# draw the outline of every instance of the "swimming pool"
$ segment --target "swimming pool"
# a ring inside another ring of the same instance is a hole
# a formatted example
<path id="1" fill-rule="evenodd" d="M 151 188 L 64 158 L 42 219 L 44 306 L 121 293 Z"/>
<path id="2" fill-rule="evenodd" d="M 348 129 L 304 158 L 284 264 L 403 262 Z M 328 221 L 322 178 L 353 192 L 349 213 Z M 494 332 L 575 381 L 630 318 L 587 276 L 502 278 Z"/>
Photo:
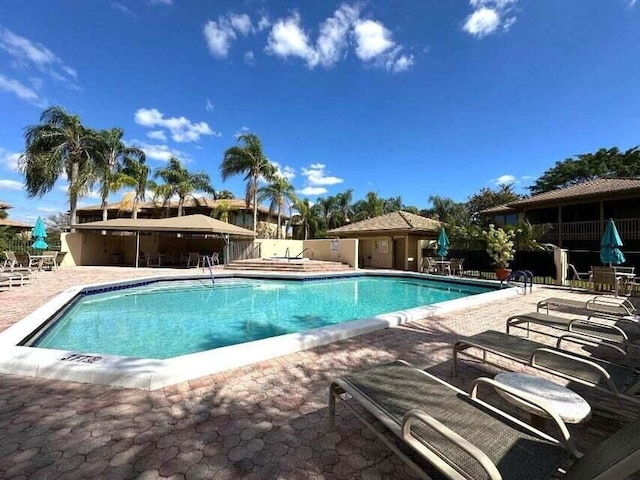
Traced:
<path id="1" fill-rule="evenodd" d="M 495 289 L 488 287 L 419 279 L 378 276 L 363 276 L 309 281 L 250 279 L 229 279 L 216 282 L 162 282 L 120 290 L 82 296 L 31 344 L 38 347 L 81 351 L 132 357 L 162 359 L 313 329 L 488 292 Z"/>
<path id="2" fill-rule="evenodd" d="M 473 280 L 430 281 L 427 274 L 386 270 L 368 271 L 327 273 L 299 274 L 275 272 L 221 272 L 216 274 L 214 288 L 209 274 L 178 277 L 151 277 L 108 283 L 70 287 L 0 334 L 0 373 L 4 373 L 150 390 L 257 363 L 299 351 L 456 310 L 518 295 L 516 288 L 499 289 L 497 282 Z M 151 349 L 152 332 L 159 329 L 161 323 L 165 334 L 155 335 L 156 346 Z M 192 291 L 189 301 L 176 293 L 185 289 Z M 382 286 L 386 279 L 395 279 L 386 291 Z M 155 314 L 148 311 L 149 304 L 158 307 Z M 114 299 L 116 307 L 106 307 Z M 221 328 L 225 316 L 227 325 Z"/>

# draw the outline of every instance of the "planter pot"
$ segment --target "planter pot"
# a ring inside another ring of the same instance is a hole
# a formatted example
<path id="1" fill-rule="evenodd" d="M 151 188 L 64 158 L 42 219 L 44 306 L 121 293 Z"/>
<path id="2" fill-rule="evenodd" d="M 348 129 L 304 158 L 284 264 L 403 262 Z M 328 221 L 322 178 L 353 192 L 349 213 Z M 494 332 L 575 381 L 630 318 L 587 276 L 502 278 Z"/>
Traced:
<path id="1" fill-rule="evenodd" d="M 497 278 L 497 279 L 501 281 L 506 279 L 511 273 L 512 271 L 511 269 L 503 268 L 496 268 L 495 271 Z"/>

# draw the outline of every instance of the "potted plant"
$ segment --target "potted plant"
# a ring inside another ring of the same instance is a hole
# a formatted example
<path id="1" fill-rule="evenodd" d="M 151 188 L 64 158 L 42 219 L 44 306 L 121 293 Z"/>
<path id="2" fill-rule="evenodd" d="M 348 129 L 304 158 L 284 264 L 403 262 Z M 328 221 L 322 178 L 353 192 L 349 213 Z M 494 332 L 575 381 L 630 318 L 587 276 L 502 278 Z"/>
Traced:
<path id="1" fill-rule="evenodd" d="M 497 228 L 491 223 L 488 231 L 484 232 L 486 243 L 486 251 L 492 259 L 496 270 L 496 275 L 499 280 L 503 280 L 508 277 L 511 271 L 508 267 L 510 262 L 514 257 L 514 231 L 506 231 L 501 228 Z"/>

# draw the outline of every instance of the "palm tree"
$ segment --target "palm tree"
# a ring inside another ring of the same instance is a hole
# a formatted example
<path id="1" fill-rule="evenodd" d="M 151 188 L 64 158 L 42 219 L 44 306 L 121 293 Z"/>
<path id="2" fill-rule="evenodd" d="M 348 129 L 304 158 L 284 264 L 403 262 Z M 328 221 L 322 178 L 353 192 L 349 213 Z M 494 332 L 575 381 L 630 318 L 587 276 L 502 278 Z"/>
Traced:
<path id="1" fill-rule="evenodd" d="M 215 191 L 211 185 L 209 175 L 203 172 L 191 173 L 185 168 L 177 158 L 171 156 L 166 167 L 162 167 L 157 169 L 154 175 L 156 178 L 161 177 L 165 184 L 161 186 L 160 190 L 165 198 L 166 203 L 173 195 L 177 195 L 179 199 L 178 206 L 177 217 L 182 216 L 186 198 L 189 196 L 193 197 L 193 193 L 197 191 L 205 192 L 215 196 Z"/>
<path id="2" fill-rule="evenodd" d="M 318 219 L 314 212 L 313 208 L 310 204 L 308 199 L 306 199 L 295 201 L 294 207 L 298 212 L 299 219 L 301 228 L 298 232 L 298 236 L 305 240 L 314 237 L 318 229 Z"/>
<path id="3" fill-rule="evenodd" d="M 352 203 L 353 199 L 353 189 L 349 189 L 344 192 L 337 194 L 335 198 L 335 213 L 332 217 L 332 228 L 336 228 L 344 225 L 350 222 L 354 215 Z"/>
<path id="4" fill-rule="evenodd" d="M 231 176 L 244 174 L 247 182 L 245 199 L 247 207 L 253 203 L 253 231 L 257 232 L 257 215 L 258 203 L 257 199 L 258 189 L 258 182 L 261 177 L 269 181 L 274 175 L 276 170 L 274 166 L 270 164 L 263 152 L 261 141 L 257 135 L 250 133 L 239 135 L 238 140 L 244 145 L 231 147 L 226 150 L 220 167 L 222 180 L 224 181 Z"/>
<path id="5" fill-rule="evenodd" d="M 122 128 L 113 128 L 108 130 L 102 130 L 98 132 L 99 139 L 97 157 L 98 158 L 96 173 L 100 183 L 101 206 L 103 213 L 103 220 L 107 220 L 108 216 L 108 204 L 107 202 L 109 194 L 120 189 L 126 185 L 133 186 L 138 182 L 122 172 L 122 168 L 126 159 L 134 160 L 142 164 L 145 162 L 145 154 L 140 148 L 126 146 L 122 140 L 123 132 Z"/>
<path id="6" fill-rule="evenodd" d="M 216 198 L 219 200 L 230 200 L 235 198 L 235 195 L 229 190 L 224 189 L 226 190 L 221 190 L 216 192 Z"/>
<path id="7" fill-rule="evenodd" d="M 53 106 L 43 111 L 40 117 L 40 124 L 27 127 L 25 131 L 25 151 L 20 160 L 25 177 L 25 188 L 29 197 L 42 196 L 50 191 L 61 176 L 66 173 L 69 184 L 68 191 L 70 210 L 70 220 L 72 225 L 76 223 L 77 198 L 86 192 L 92 180 L 96 157 L 96 149 L 99 139 L 96 133 L 82 124 L 79 116 L 71 115 L 60 106 Z"/>
<path id="8" fill-rule="evenodd" d="M 142 162 L 132 157 L 125 157 L 123 160 L 122 174 L 126 176 L 131 180 L 131 184 L 135 190 L 124 197 L 121 203 L 121 209 L 126 210 L 130 209 L 132 212 L 132 218 L 137 220 L 138 209 L 139 203 L 145 201 L 150 168 Z"/>
<path id="9" fill-rule="evenodd" d="M 364 220 L 376 217 L 382 215 L 384 212 L 384 201 L 374 192 L 368 192 L 364 200 L 357 201 L 354 206 L 355 216 L 360 220 Z"/>
<path id="10" fill-rule="evenodd" d="M 336 197 L 330 196 L 326 198 L 318 198 L 313 208 L 314 212 L 316 212 L 319 217 L 319 221 L 321 225 L 323 230 L 331 229 L 331 222 L 334 217 L 334 213 L 336 204 Z"/>
<path id="11" fill-rule="evenodd" d="M 276 175 L 275 175 L 267 185 L 259 189 L 258 194 L 258 201 L 263 202 L 261 201 L 270 200 L 270 211 L 273 213 L 277 205 L 278 219 L 277 239 L 280 239 L 282 231 L 282 211 L 287 201 L 291 205 L 296 199 L 294 188 L 286 178 Z"/>

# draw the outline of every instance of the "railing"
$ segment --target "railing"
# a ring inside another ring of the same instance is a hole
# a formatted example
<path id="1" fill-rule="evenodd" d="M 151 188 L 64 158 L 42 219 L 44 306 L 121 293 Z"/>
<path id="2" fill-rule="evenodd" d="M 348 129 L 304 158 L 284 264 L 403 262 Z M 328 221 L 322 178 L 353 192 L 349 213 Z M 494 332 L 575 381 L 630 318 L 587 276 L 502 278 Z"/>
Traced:
<path id="1" fill-rule="evenodd" d="M 546 224 L 548 229 L 541 237 L 539 241 L 558 244 L 561 237 L 564 240 L 594 240 L 599 241 L 604 233 L 605 222 L 596 221 L 571 222 Z M 640 218 L 630 218 L 626 219 L 615 219 L 617 230 L 623 239 L 640 239 Z"/>
<path id="2" fill-rule="evenodd" d="M 261 244 L 256 245 L 252 242 L 232 242 L 225 246 L 225 253 L 224 258 L 225 264 L 239 260 L 244 260 L 257 258 L 261 258 Z"/>
<path id="3" fill-rule="evenodd" d="M 6 240 L 6 250 L 17 252 L 34 253 L 34 249 L 30 246 L 34 243 L 34 239 L 10 238 Z M 47 250 L 51 250 L 60 251 L 60 241 L 59 237 L 54 237 L 52 238 L 46 238 L 45 240 L 48 244 Z"/>
<path id="4" fill-rule="evenodd" d="M 308 248 L 303 249 L 299 254 L 298 254 L 293 258 L 304 258 L 302 257 L 304 253 L 305 252 L 310 249 Z"/>

